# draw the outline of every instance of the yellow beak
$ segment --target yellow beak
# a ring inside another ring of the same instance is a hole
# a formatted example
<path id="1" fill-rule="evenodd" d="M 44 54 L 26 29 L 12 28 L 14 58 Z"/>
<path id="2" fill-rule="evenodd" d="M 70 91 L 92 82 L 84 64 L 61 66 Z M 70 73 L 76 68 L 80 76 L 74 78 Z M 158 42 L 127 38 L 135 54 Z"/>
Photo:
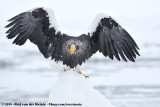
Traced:
<path id="1" fill-rule="evenodd" d="M 75 46 L 72 46 L 70 47 L 71 55 L 75 52 L 73 51 L 76 51 L 76 47 Z"/>

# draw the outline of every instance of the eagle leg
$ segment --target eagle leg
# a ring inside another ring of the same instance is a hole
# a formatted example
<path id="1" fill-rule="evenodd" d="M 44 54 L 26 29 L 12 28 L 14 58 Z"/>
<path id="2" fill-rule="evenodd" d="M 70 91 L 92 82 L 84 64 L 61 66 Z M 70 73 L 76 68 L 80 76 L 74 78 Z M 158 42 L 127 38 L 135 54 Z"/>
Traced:
<path id="1" fill-rule="evenodd" d="M 64 71 L 68 71 L 72 69 L 64 69 Z"/>
<path id="2" fill-rule="evenodd" d="M 87 78 L 88 78 L 90 77 L 85 75 L 81 72 L 78 73 L 81 74 Z"/>

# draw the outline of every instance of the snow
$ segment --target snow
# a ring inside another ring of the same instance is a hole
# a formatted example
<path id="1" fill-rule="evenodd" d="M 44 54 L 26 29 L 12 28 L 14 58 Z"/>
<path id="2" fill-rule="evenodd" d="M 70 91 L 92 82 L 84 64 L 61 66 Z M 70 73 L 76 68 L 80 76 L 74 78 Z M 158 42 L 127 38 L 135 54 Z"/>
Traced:
<path id="1" fill-rule="evenodd" d="M 70 71 L 63 72 L 60 76 L 60 77 L 56 82 L 49 96 L 49 100 L 48 103 L 61 104 L 82 104 L 82 106 L 80 107 L 113 107 L 113 105 L 100 93 L 91 86 L 88 81 L 84 76 L 79 74 L 76 72 L 72 70 L 68 70 Z M 59 107 L 61 106 L 56 106 Z"/>
<path id="2" fill-rule="evenodd" d="M 100 22 L 101 19 L 104 18 L 110 18 L 110 16 L 106 14 L 102 13 L 99 13 L 99 15 L 98 13 L 92 22 L 89 27 L 89 32 L 91 35 L 94 31 L 95 33 L 95 31 L 97 27 Z"/>

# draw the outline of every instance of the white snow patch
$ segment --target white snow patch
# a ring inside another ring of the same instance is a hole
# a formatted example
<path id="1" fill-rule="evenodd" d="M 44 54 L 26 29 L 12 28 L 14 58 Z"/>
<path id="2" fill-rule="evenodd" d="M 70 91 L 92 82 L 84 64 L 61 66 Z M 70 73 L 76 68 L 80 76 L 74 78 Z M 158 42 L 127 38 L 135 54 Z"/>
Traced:
<path id="1" fill-rule="evenodd" d="M 113 105 L 101 94 L 97 91 L 89 84 L 87 79 L 82 75 L 81 75 L 76 72 L 72 70 L 62 73 L 59 79 L 55 84 L 49 96 L 49 99 L 48 103 L 61 104 L 82 104 L 82 107 L 113 107 Z"/>
<path id="2" fill-rule="evenodd" d="M 91 35 L 93 32 L 95 32 L 95 31 L 97 27 L 100 22 L 101 19 L 104 18 L 110 18 L 110 16 L 106 14 L 102 13 L 99 13 L 99 15 L 98 13 L 92 22 L 89 27 L 89 30 L 88 30 Z"/>

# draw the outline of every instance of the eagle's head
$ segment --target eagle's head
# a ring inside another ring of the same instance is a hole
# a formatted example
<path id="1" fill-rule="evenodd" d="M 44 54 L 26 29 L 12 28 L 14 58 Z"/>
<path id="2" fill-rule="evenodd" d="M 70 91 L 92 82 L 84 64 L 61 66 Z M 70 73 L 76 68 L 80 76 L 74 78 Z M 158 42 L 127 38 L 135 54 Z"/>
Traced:
<path id="1" fill-rule="evenodd" d="M 63 44 L 63 49 L 62 47 L 63 51 L 63 56 L 66 57 L 74 57 L 75 59 L 79 57 L 77 56 L 83 56 L 83 54 L 87 51 L 88 47 L 88 41 L 86 37 L 86 35 L 80 35 L 79 37 L 75 37 L 67 36 L 69 38 L 64 39 L 65 42 Z M 65 34 L 64 37 L 66 37 Z M 79 60 L 78 58 L 77 60 Z"/>

